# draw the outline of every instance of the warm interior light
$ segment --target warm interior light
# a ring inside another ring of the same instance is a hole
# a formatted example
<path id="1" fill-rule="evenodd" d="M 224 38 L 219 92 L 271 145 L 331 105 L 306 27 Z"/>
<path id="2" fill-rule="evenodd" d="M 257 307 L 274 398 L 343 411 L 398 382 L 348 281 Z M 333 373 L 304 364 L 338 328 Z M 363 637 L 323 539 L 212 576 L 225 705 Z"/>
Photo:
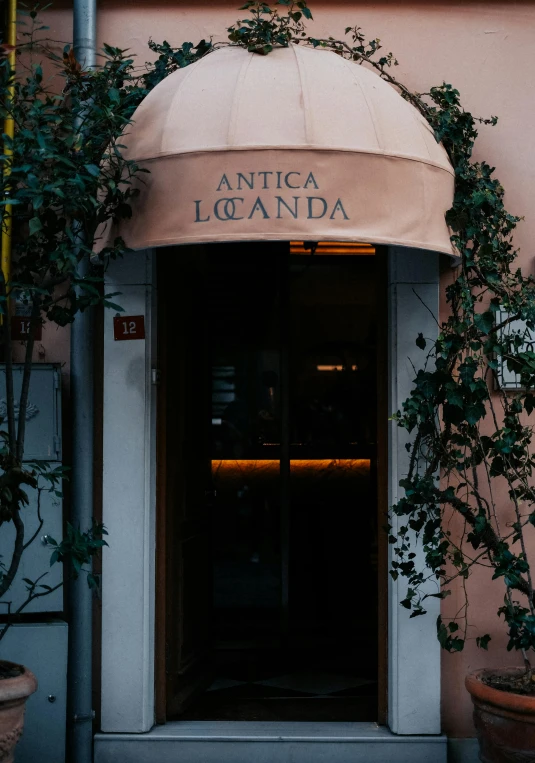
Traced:
<path id="1" fill-rule="evenodd" d="M 321 459 L 290 459 L 291 469 L 297 471 L 311 469 L 340 468 L 369 469 L 371 464 L 370 459 L 346 459 L 325 458 Z M 268 471 L 275 469 L 279 470 L 280 462 L 278 459 L 223 459 L 219 460 L 212 460 L 212 473 L 222 470 L 227 470 L 231 471 L 238 469 L 242 472 L 251 472 L 257 469 Z"/>
<path id="2" fill-rule="evenodd" d="M 341 371 L 346 370 L 346 367 L 342 365 L 317 365 L 316 367 L 317 371 Z M 352 371 L 357 371 L 357 365 L 352 365 L 351 368 Z"/>
<path id="3" fill-rule="evenodd" d="M 375 255 L 375 247 L 370 244 L 354 242 L 344 242 L 324 241 L 317 243 L 317 247 L 315 253 L 317 255 L 339 254 L 348 255 Z M 290 254 L 306 254 L 310 255 L 311 249 L 305 249 L 303 241 L 290 241 Z"/>

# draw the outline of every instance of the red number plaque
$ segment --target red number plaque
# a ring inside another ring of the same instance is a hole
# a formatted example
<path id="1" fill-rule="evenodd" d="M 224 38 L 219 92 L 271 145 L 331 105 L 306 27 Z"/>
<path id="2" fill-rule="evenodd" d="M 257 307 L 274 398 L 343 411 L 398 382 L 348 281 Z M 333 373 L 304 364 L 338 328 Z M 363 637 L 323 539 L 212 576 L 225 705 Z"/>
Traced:
<path id="1" fill-rule="evenodd" d="M 114 339 L 117 341 L 132 340 L 145 339 L 144 315 L 138 315 L 136 316 L 120 316 L 114 317 Z"/>
<path id="2" fill-rule="evenodd" d="M 11 316 L 11 336 L 12 340 L 27 341 L 30 334 L 30 316 Z M 35 328 L 35 333 L 34 337 L 36 341 L 42 340 L 42 325 L 40 322 Z"/>

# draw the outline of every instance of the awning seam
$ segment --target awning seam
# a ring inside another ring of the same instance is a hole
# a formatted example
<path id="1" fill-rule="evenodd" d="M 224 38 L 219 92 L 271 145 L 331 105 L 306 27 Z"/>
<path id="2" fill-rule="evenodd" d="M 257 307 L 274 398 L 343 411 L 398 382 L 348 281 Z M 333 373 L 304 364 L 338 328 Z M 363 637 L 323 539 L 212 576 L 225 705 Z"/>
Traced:
<path id="1" fill-rule="evenodd" d="M 178 150 L 145 157 L 134 157 L 128 156 L 128 159 L 138 162 L 147 162 L 187 155 L 192 155 L 210 153 L 225 153 L 235 151 L 253 152 L 258 151 L 310 151 L 361 154 L 411 161 L 431 166 L 444 171 L 454 177 L 454 172 L 453 168 L 442 165 L 422 157 L 394 153 L 379 149 L 372 150 L 339 147 L 308 145 L 301 144 L 297 145 L 255 146 L 229 146 L 203 147 L 202 149 Z"/>
<path id="2" fill-rule="evenodd" d="M 418 132 L 422 137 L 423 142 L 426 150 L 431 159 L 431 153 L 424 133 L 425 125 L 430 130 L 432 129 L 427 121 L 423 122 L 424 118 L 414 107 L 411 110 L 412 117 L 415 124 Z M 442 145 L 436 141 L 433 134 L 433 138 L 438 145 Z"/>
<path id="3" fill-rule="evenodd" d="M 176 100 L 180 97 L 182 88 L 185 83 L 193 73 L 193 67 L 190 67 L 182 77 L 174 95 L 172 96 L 170 106 L 168 110 L 166 118 L 161 129 L 160 146 L 162 146 L 164 140 L 167 132 L 167 127 L 174 113 L 173 106 Z M 197 65 L 201 65 L 206 58 L 201 59 L 197 62 Z M 184 70 L 180 69 L 168 76 L 172 76 Z"/>
<path id="4" fill-rule="evenodd" d="M 236 78 L 232 95 L 232 101 L 229 124 L 227 135 L 227 143 L 231 146 L 233 145 L 236 135 L 236 128 L 239 112 L 241 99 L 245 88 L 242 87 L 247 75 L 248 70 L 253 60 L 253 55 L 244 60 L 244 63 L 241 65 L 238 77 Z"/>
<path id="5" fill-rule="evenodd" d="M 307 142 L 310 141 L 311 135 L 314 136 L 314 130 L 310 130 L 310 122 L 312 111 L 310 108 L 310 101 L 307 87 L 306 78 L 304 74 L 302 63 L 298 51 L 298 46 L 292 44 L 290 47 L 294 54 L 300 83 L 300 87 L 303 100 L 303 115 L 305 138 Z"/>
<path id="6" fill-rule="evenodd" d="M 384 142 L 382 139 L 376 116 L 375 110 L 372 106 L 370 100 L 369 100 L 363 83 L 359 81 L 354 67 L 359 66 L 359 64 L 352 63 L 343 57 L 342 60 L 348 67 L 352 67 L 350 70 L 353 79 L 362 94 L 369 113 L 376 138 L 377 144 L 380 150 L 384 152 Z"/>

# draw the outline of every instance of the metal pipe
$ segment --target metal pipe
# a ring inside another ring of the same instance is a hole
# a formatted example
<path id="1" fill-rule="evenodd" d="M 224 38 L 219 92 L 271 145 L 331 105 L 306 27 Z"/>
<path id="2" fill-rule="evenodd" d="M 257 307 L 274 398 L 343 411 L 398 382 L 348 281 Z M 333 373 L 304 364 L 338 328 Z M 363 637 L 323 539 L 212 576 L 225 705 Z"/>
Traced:
<path id="1" fill-rule="evenodd" d="M 97 43 L 96 34 L 97 8 L 96 0 L 74 0 L 73 9 L 73 39 L 75 56 L 82 66 L 90 69 L 96 65 L 96 47 Z"/>
<path id="2" fill-rule="evenodd" d="M 72 418 L 71 523 L 84 531 L 91 527 L 93 519 L 93 428 L 94 424 L 93 405 L 93 310 L 89 309 L 77 315 L 71 327 L 70 378 L 70 391 Z M 69 627 L 68 718 L 68 763 L 91 763 L 93 739 L 92 676 L 92 618 L 93 598 L 85 574 L 70 582 L 69 593 L 70 614 Z M 96 0 L 74 0 L 73 15 L 73 40 L 75 57 L 85 67 L 93 67 L 96 63 Z M 86 257 L 79 266 L 79 276 L 87 275 L 91 266 Z"/>

